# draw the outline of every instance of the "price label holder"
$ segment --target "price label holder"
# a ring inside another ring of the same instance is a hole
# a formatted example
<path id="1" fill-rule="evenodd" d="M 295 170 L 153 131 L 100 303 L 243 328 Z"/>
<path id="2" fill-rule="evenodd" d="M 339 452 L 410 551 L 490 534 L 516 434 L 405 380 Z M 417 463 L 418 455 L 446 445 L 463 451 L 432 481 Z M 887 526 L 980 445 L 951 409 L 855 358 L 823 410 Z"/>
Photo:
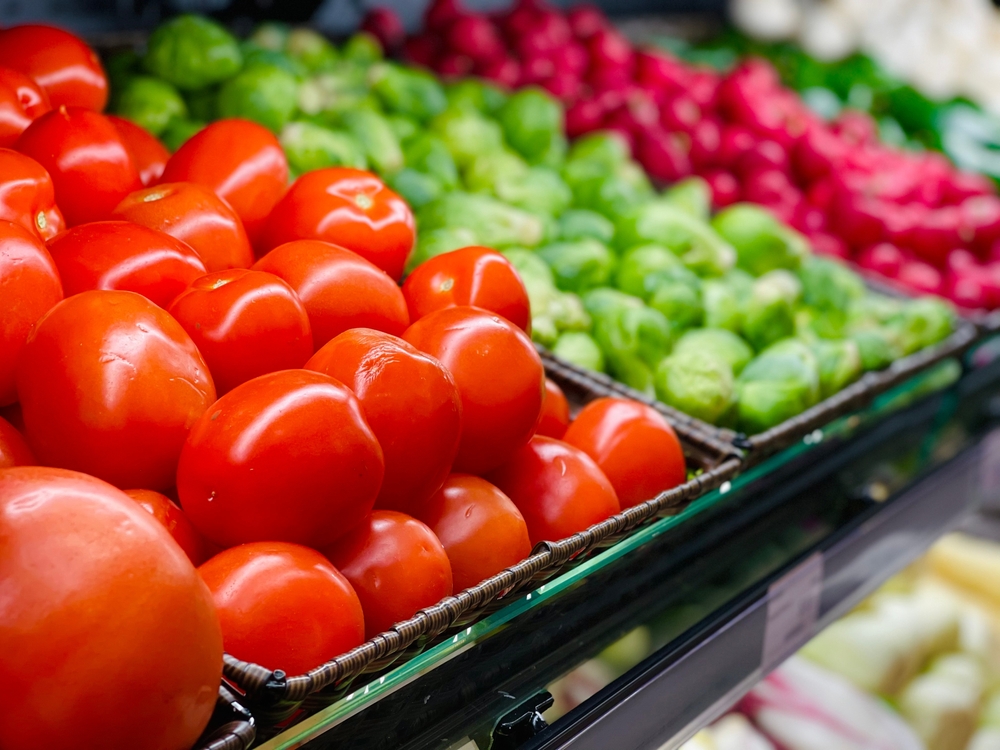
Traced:
<path id="1" fill-rule="evenodd" d="M 824 567 L 822 554 L 817 551 L 784 576 L 773 583 L 768 589 L 766 619 L 762 650 L 761 667 L 763 673 L 767 674 L 795 652 L 811 638 L 820 613 L 820 600 L 822 591 Z"/>

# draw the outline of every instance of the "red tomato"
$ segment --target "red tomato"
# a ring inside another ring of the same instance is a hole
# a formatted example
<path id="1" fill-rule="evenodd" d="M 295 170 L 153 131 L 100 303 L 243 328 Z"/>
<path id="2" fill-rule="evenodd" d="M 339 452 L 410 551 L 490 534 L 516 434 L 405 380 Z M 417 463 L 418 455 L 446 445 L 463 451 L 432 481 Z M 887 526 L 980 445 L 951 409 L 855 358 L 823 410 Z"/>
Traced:
<path id="1" fill-rule="evenodd" d="M 25 427 L 24 426 L 22 411 L 19 403 L 15 402 L 0 408 L 0 417 L 8 421 L 13 426 L 23 435 Z"/>
<path id="2" fill-rule="evenodd" d="M 10 404 L 17 400 L 15 385 L 16 368 L 32 325 L 62 299 L 63 293 L 56 266 L 42 242 L 36 236 L 20 226 L 0 220 L 0 405 Z"/>
<path id="3" fill-rule="evenodd" d="M 613 486 L 593 460 L 580 450 L 561 441 L 537 435 L 506 463 L 486 477 L 511 499 L 524 516 L 532 543 L 561 540 L 604 520 L 621 511 Z"/>
<path id="4" fill-rule="evenodd" d="M 207 556 L 206 551 L 208 544 L 195 529 L 180 507 L 163 494 L 152 490 L 138 489 L 125 490 L 125 494 L 152 515 L 165 528 L 195 566 L 201 564 Z"/>
<path id="5" fill-rule="evenodd" d="M 494 314 L 473 307 L 454 307 L 439 310 L 422 318 L 408 328 L 403 337 L 409 343 L 439 360 L 453 374 L 462 398 L 463 426 L 459 450 L 454 466 L 456 472 L 481 474 L 502 464 L 531 438 L 540 414 L 544 385 L 544 372 L 540 358 L 527 335 L 508 321 Z"/>
<path id="6" fill-rule="evenodd" d="M 5 148 L 13 146 L 21 134 L 31 124 L 32 118 L 27 114 L 16 89 L 0 80 L 0 146 Z"/>
<path id="7" fill-rule="evenodd" d="M 53 107 L 69 106 L 80 107 L 99 112 L 104 109 L 108 96 L 108 81 L 97 54 L 83 41 L 69 32 L 43 25 L 23 25 L 0 30 L 0 66 L 12 68 L 29 76 L 45 91 Z"/>
<path id="8" fill-rule="evenodd" d="M 139 172 L 141 184 L 145 186 L 151 185 L 160 179 L 170 155 L 164 144 L 148 131 L 132 122 L 126 119 L 108 114 L 108 119 L 112 122 L 129 151 Z"/>
<path id="9" fill-rule="evenodd" d="M 673 429 L 654 408 L 632 400 L 613 398 L 599 398 L 586 405 L 566 431 L 563 440 L 585 452 L 596 462 L 614 487 L 622 507 L 630 507 L 656 497 L 659 493 L 683 483 L 687 477 L 682 447 Z"/>
<path id="10" fill-rule="evenodd" d="M 163 182 L 194 182 L 208 187 L 227 202 L 240 217 L 253 244 L 257 245 L 265 220 L 287 189 L 289 173 L 288 162 L 277 138 L 266 128 L 254 122 L 238 119 L 225 119 L 212 123 L 185 142 L 170 158 L 162 177 Z"/>
<path id="11" fill-rule="evenodd" d="M 37 463 L 30 449 L 21 433 L 7 420 L 0 417 L 0 469 L 9 468 L 15 466 L 31 466 Z"/>
<path id="12" fill-rule="evenodd" d="M 112 123 L 100 114 L 77 107 L 61 107 L 39 117 L 24 131 L 15 146 L 18 151 L 34 159 L 47 170 L 52 179 L 58 204 L 69 226 L 108 218 L 111 212 L 128 194 L 141 187 L 139 173 L 128 149 Z"/>
<path id="13" fill-rule="evenodd" d="M 4 595 L 0 600 L 4 647 L 0 652 L 0 674 L 19 689 L 7 690 L 0 706 L 0 746 L 7 750 L 33 750 L 37 748 L 129 748 L 133 750 L 172 750 L 191 747 L 206 726 L 216 703 L 222 670 L 223 640 L 211 595 L 186 556 L 159 523 L 118 490 L 93 477 L 59 469 L 36 467 L 0 469 L 0 580 L 4 581 Z"/>
<path id="14" fill-rule="evenodd" d="M 462 427 L 461 399 L 453 377 L 439 362 L 394 336 L 369 329 L 352 329 L 341 334 L 327 343 L 306 363 L 305 367 L 328 375 L 352 388 L 384 453 L 385 474 L 375 507 L 413 512 L 441 486 L 448 474 L 457 451 Z"/>
<path id="15" fill-rule="evenodd" d="M 536 432 L 537 434 L 558 439 L 562 439 L 570 422 L 570 414 L 568 402 L 560 387 L 550 379 L 545 378 L 545 392 L 541 414 Z"/>
<path id="16" fill-rule="evenodd" d="M 322 240 L 342 246 L 357 253 L 383 270 L 398 282 L 415 241 L 415 221 L 409 206 L 372 173 L 346 168 L 330 168 L 313 171 L 298 178 L 282 199 L 275 206 L 266 223 L 261 242 L 262 248 L 269 249 L 294 240 L 305 239 Z"/>
<path id="17" fill-rule="evenodd" d="M 164 309 L 194 280 L 205 273 L 204 263 L 190 246 L 162 232 L 126 221 L 103 221 L 79 225 L 60 234 L 48 243 L 48 249 L 57 267 L 67 296 L 94 289 L 131 291 L 141 294 Z"/>
<path id="18" fill-rule="evenodd" d="M 504 569 L 526 558 L 531 553 L 531 545 L 525 520 L 513 502 L 497 488 L 485 480 L 475 476 L 456 474 L 448 477 L 443 486 L 421 507 L 418 516 L 436 535 L 445 549 L 452 567 L 455 591 L 460 591 L 476 585 Z"/>
<path id="19" fill-rule="evenodd" d="M 382 451 L 365 419 L 358 401 L 346 386 L 320 373 L 287 369 L 250 380 L 224 395 L 195 423 L 185 443 L 177 473 L 177 487 L 182 507 L 203 536 L 225 547 L 252 541 L 273 540 L 301 543 L 313 546 L 328 544 L 358 524 L 370 512 L 382 481 L 384 467 Z"/>
<path id="20" fill-rule="evenodd" d="M 314 349 L 318 349 L 344 331 L 355 328 L 369 328 L 400 336 L 410 323 L 402 291 L 386 273 L 354 252 L 330 243 L 312 240 L 302 240 L 279 246 L 257 261 L 252 269 L 271 273 L 285 280 L 296 292 L 307 310 L 312 328 Z"/>
<path id="21" fill-rule="evenodd" d="M 303 546 L 280 542 L 254 542 L 222 551 L 199 568 L 199 572 L 212 593 L 221 623 L 225 650 L 237 658 L 292 675 L 301 675 L 361 644 L 364 639 L 364 620 L 360 601 L 347 579 L 320 553 Z"/>
<path id="22" fill-rule="evenodd" d="M 245 269 L 231 269 L 200 277 L 170 305 L 169 312 L 187 331 L 207 362 L 219 394 L 223 394 L 240 384 L 260 375 L 281 370 L 301 368 L 313 351 L 311 328 L 306 310 L 292 289 L 281 279 L 271 274 Z"/>
<path id="23" fill-rule="evenodd" d="M 190 338 L 172 317 L 141 295 L 120 291 L 88 291 L 73 296 L 56 305 L 36 324 L 23 349 L 16 379 L 29 443 L 42 463 L 85 471 L 121 487 L 170 488 L 173 484 L 178 458 L 188 430 L 215 399 L 215 390 L 205 363 Z"/>
<path id="24" fill-rule="evenodd" d="M 45 240 L 50 239 L 65 228 L 65 223 L 61 212 L 55 203 L 55 190 L 49 173 L 37 162 L 29 157 L 12 150 L 0 149 L 0 220 L 14 222 Z"/>
<path id="25" fill-rule="evenodd" d="M 112 217 L 135 222 L 166 233 L 188 244 L 198 253 L 210 273 L 231 268 L 249 268 L 254 259 L 247 235 L 239 218 L 229 205 L 209 189 L 196 183 L 166 183 L 134 192 L 123 199 L 111 213 Z"/>
<path id="26" fill-rule="evenodd" d="M 504 256 L 492 249 L 478 246 L 471 246 L 431 258 L 419 266 L 407 278 L 403 286 L 403 293 L 407 303 L 411 319 L 415 321 L 433 311 L 447 307 L 462 306 L 475 306 L 501 315 L 523 330 L 530 331 L 530 305 L 524 285 L 515 268 Z"/>
<path id="27" fill-rule="evenodd" d="M 9 67 L 0 67 L 0 86 L 5 85 L 14 90 L 26 115 L 32 120 L 53 109 L 47 95 L 34 79 L 24 73 Z"/>
<path id="28" fill-rule="evenodd" d="M 378 510 L 334 545 L 325 549 L 325 554 L 352 585 L 360 600 L 364 615 L 366 637 L 370 638 L 389 629 L 396 623 L 412 617 L 417 611 L 436 603 L 453 592 L 452 572 L 448 557 L 440 541 L 425 524 L 405 514 L 388 510 Z"/>

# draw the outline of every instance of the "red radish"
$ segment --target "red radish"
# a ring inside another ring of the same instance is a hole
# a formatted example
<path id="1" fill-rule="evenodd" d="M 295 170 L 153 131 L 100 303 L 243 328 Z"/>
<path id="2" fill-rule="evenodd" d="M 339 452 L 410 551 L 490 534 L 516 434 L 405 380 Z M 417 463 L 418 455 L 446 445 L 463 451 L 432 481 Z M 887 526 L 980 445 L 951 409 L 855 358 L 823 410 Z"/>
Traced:
<path id="1" fill-rule="evenodd" d="M 472 59 L 465 55 L 453 52 L 448 52 L 441 56 L 437 61 L 435 67 L 436 71 L 446 78 L 453 78 L 465 76 L 471 73 L 474 64 Z"/>
<path id="2" fill-rule="evenodd" d="M 361 24 L 360 28 L 376 37 L 386 51 L 391 51 L 400 48 L 404 42 L 406 37 L 405 29 L 400 18 L 392 9 L 385 7 L 376 7 L 367 12 Z"/>
<path id="3" fill-rule="evenodd" d="M 636 157 L 650 176 L 664 182 L 672 182 L 691 175 L 693 171 L 688 154 L 677 136 L 654 127 L 643 131 L 636 137 Z"/>
<path id="4" fill-rule="evenodd" d="M 537 56 L 522 61 L 521 70 L 520 86 L 540 84 L 552 77 L 556 71 L 555 67 L 551 60 L 545 57 Z"/>
<path id="5" fill-rule="evenodd" d="M 923 225 L 927 209 L 917 204 L 907 204 L 903 205 L 892 205 L 886 210 L 884 225 L 886 240 L 900 247 L 907 248 L 913 248 L 913 236 Z"/>
<path id="6" fill-rule="evenodd" d="M 857 145 L 877 142 L 878 133 L 877 126 L 870 115 L 856 110 L 846 110 L 832 123 L 833 131 L 847 143 Z"/>
<path id="7" fill-rule="evenodd" d="M 1000 239 L 1000 198 L 994 195 L 974 195 L 963 200 L 959 207 L 961 219 L 960 238 L 965 242 L 970 244 L 983 253 L 988 252 L 995 242 Z"/>
<path id="8" fill-rule="evenodd" d="M 784 148 L 775 141 L 766 139 L 759 141 L 750 149 L 740 157 L 735 165 L 738 174 L 747 175 L 767 169 L 780 171 L 787 174 L 790 172 L 790 167 L 788 155 Z"/>
<path id="9" fill-rule="evenodd" d="M 719 163 L 722 133 L 721 123 L 712 118 L 705 118 L 697 123 L 691 134 L 691 159 L 697 169 L 704 169 L 715 165 Z"/>
<path id="10" fill-rule="evenodd" d="M 566 110 L 565 123 L 568 137 L 574 138 L 599 128 L 604 117 L 604 110 L 596 99 L 579 99 Z"/>
<path id="11" fill-rule="evenodd" d="M 433 36 L 425 33 L 420 35 L 410 37 L 404 44 L 405 57 L 412 63 L 430 68 L 434 65 L 442 46 L 440 40 Z"/>
<path id="12" fill-rule="evenodd" d="M 547 56 L 553 63 L 557 72 L 568 72 L 579 78 L 586 72 L 589 62 L 587 50 L 583 45 L 575 42 L 568 42 L 552 50 Z"/>
<path id="13" fill-rule="evenodd" d="M 693 73 L 687 86 L 687 93 L 702 111 L 710 111 L 715 109 L 718 88 L 721 79 L 719 75 L 712 71 L 706 70 L 701 70 Z"/>
<path id="14" fill-rule="evenodd" d="M 585 3 L 576 5 L 567 12 L 566 18 L 575 37 L 582 40 L 586 40 L 602 29 L 608 27 L 608 21 L 602 10 L 594 5 Z"/>
<path id="15" fill-rule="evenodd" d="M 782 213 L 796 209 L 799 203 L 805 202 L 800 191 L 791 183 L 786 173 L 776 169 L 765 168 L 745 176 L 743 183 L 744 199 L 769 207 L 782 208 Z"/>
<path id="16" fill-rule="evenodd" d="M 719 153 L 719 162 L 724 166 L 735 168 L 743 156 L 751 150 L 756 145 L 757 139 L 749 130 L 741 125 L 730 124 L 723 128 Z"/>
<path id="17" fill-rule="evenodd" d="M 546 12 L 536 15 L 530 27 L 516 37 L 509 37 L 519 54 L 523 57 L 531 57 L 548 53 L 569 42 L 573 38 L 568 24 L 562 16 L 554 12 Z"/>
<path id="18" fill-rule="evenodd" d="M 992 182 L 984 176 L 979 174 L 960 171 L 955 171 L 947 176 L 944 185 L 944 198 L 947 203 L 952 205 L 961 203 L 969 197 L 993 195 L 997 192 Z"/>
<path id="19" fill-rule="evenodd" d="M 713 205 L 718 208 L 722 208 L 736 202 L 741 199 L 740 183 L 732 173 L 721 170 L 712 170 L 702 175 L 711 188 L 713 199 Z"/>
<path id="20" fill-rule="evenodd" d="M 676 58 L 664 52 L 656 50 L 643 50 L 635 53 L 636 80 L 641 84 L 660 89 L 666 92 L 677 92 L 686 89 L 691 82 L 692 74 L 686 66 Z"/>
<path id="21" fill-rule="evenodd" d="M 833 200 L 835 188 L 834 182 L 830 179 L 821 179 L 812 183 L 806 191 L 805 196 L 808 203 L 828 213 Z"/>
<path id="22" fill-rule="evenodd" d="M 934 266 L 919 260 L 909 260 L 902 265 L 896 278 L 902 283 L 918 291 L 937 295 L 941 291 L 943 282 L 942 274 Z"/>
<path id="23" fill-rule="evenodd" d="M 792 160 L 796 176 L 805 183 L 811 183 L 823 177 L 839 166 L 847 150 L 847 146 L 837 136 L 824 126 L 816 126 L 808 129 L 793 147 Z"/>
<path id="24" fill-rule="evenodd" d="M 976 265 L 950 273 L 946 276 L 942 293 L 960 307 L 970 309 L 982 309 L 996 307 L 1000 302 L 1000 284 L 996 274 L 990 267 Z"/>
<path id="25" fill-rule="evenodd" d="M 515 40 L 532 29 L 537 20 L 538 10 L 534 3 L 519 2 L 506 14 L 501 17 L 499 24 L 509 41 Z"/>
<path id="26" fill-rule="evenodd" d="M 547 89 L 550 93 L 565 104 L 571 103 L 577 99 L 580 93 L 582 86 L 581 81 L 577 75 L 569 71 L 557 71 L 554 75 L 542 82 L 542 86 Z"/>
<path id="27" fill-rule="evenodd" d="M 685 95 L 678 95 L 663 104 L 660 111 L 660 122 L 664 129 L 672 131 L 681 131 L 691 134 L 702 118 L 702 114 L 697 104 L 689 97 Z"/>
<path id="28" fill-rule="evenodd" d="M 424 15 L 424 24 L 427 30 L 432 31 L 444 32 L 454 22 L 468 13 L 459 0 L 432 0 Z"/>
<path id="29" fill-rule="evenodd" d="M 943 265 L 950 250 L 962 245 L 960 234 L 961 215 L 957 207 L 941 207 L 926 212 L 921 224 L 916 227 L 911 239 L 911 247 L 921 258 L 939 266 Z"/>
<path id="30" fill-rule="evenodd" d="M 522 76 L 521 67 L 517 60 L 510 57 L 503 57 L 484 64 L 476 69 L 479 75 L 505 88 L 513 88 L 517 86 Z"/>
<path id="31" fill-rule="evenodd" d="M 810 205 L 807 201 L 803 200 L 797 204 L 791 222 L 793 227 L 804 234 L 811 235 L 825 231 L 827 227 L 826 214 L 822 211 L 814 206 Z"/>
<path id="32" fill-rule="evenodd" d="M 857 262 L 862 268 L 873 271 L 889 278 L 896 278 L 906 260 L 904 253 L 895 245 L 888 243 L 879 243 L 863 249 L 858 255 Z"/>
<path id="33" fill-rule="evenodd" d="M 451 51 L 464 55 L 476 62 L 488 62 L 505 56 L 505 48 L 503 42 L 492 23 L 485 16 L 469 15 L 458 19 L 450 26 L 446 34 L 446 38 Z"/>
<path id="34" fill-rule="evenodd" d="M 885 206 L 877 200 L 854 195 L 838 189 L 834 194 L 829 215 L 829 223 L 848 244 L 855 248 L 871 245 L 882 241 L 885 234 L 885 217 L 887 212 Z"/>
<path id="35" fill-rule="evenodd" d="M 976 256 L 967 250 L 961 248 L 957 248 L 950 253 L 946 262 L 946 269 L 950 272 L 954 273 L 970 269 L 978 268 L 980 265 Z"/>
<path id="36" fill-rule="evenodd" d="M 622 69 L 631 72 L 635 61 L 631 45 L 627 39 L 617 31 L 611 28 L 602 28 L 589 38 L 587 44 L 591 65 L 596 70 L 603 70 L 611 68 Z"/>
<path id="37" fill-rule="evenodd" d="M 616 91 L 623 99 L 632 81 L 630 72 L 626 68 L 618 67 L 608 68 L 591 68 L 588 73 L 587 80 L 593 90 L 602 92 L 609 91 Z"/>
<path id="38" fill-rule="evenodd" d="M 814 251 L 818 254 L 830 257 L 834 257 L 849 261 L 850 255 L 850 250 L 846 243 L 840 238 L 832 234 L 821 231 L 809 235 L 809 241 Z"/>

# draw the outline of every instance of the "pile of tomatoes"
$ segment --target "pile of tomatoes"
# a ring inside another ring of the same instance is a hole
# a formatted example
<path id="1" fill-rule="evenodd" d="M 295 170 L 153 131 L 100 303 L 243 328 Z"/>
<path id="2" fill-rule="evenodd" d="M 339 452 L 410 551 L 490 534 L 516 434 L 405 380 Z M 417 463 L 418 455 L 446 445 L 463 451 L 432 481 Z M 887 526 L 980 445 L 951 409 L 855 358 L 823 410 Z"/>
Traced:
<path id="1" fill-rule="evenodd" d="M 509 261 L 488 247 L 469 247 L 432 259 L 399 284 L 416 236 L 411 209 L 373 174 L 349 169 L 322 169 L 289 182 L 288 164 L 273 134 L 250 121 L 224 120 L 207 127 L 171 156 L 149 133 L 99 113 L 107 98 L 107 81 L 94 52 L 65 31 L 27 26 L 0 31 L 0 291 L 0 670 L 9 689 L 0 705 L 0 744 L 4 749 L 82 747 L 181 748 L 192 745 L 211 717 L 224 653 L 297 675 L 317 666 L 450 594 L 475 584 L 526 557 L 537 542 L 564 538 L 684 481 L 685 463 L 676 434 L 657 412 L 637 402 L 601 398 L 586 405 L 571 424 L 568 401 L 546 374 L 527 333 L 531 317 L 524 285 Z"/>

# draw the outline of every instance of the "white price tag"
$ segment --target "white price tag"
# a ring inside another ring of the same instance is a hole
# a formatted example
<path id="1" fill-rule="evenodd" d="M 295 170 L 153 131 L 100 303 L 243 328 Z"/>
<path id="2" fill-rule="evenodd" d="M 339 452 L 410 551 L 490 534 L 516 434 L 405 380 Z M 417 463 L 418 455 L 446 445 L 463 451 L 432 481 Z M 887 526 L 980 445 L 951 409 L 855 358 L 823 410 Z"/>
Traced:
<path id="1" fill-rule="evenodd" d="M 766 674 L 798 650 L 813 634 L 813 629 L 818 618 L 823 580 L 823 555 L 817 552 L 770 586 L 767 598 L 767 616 L 762 650 L 761 667 Z"/>

